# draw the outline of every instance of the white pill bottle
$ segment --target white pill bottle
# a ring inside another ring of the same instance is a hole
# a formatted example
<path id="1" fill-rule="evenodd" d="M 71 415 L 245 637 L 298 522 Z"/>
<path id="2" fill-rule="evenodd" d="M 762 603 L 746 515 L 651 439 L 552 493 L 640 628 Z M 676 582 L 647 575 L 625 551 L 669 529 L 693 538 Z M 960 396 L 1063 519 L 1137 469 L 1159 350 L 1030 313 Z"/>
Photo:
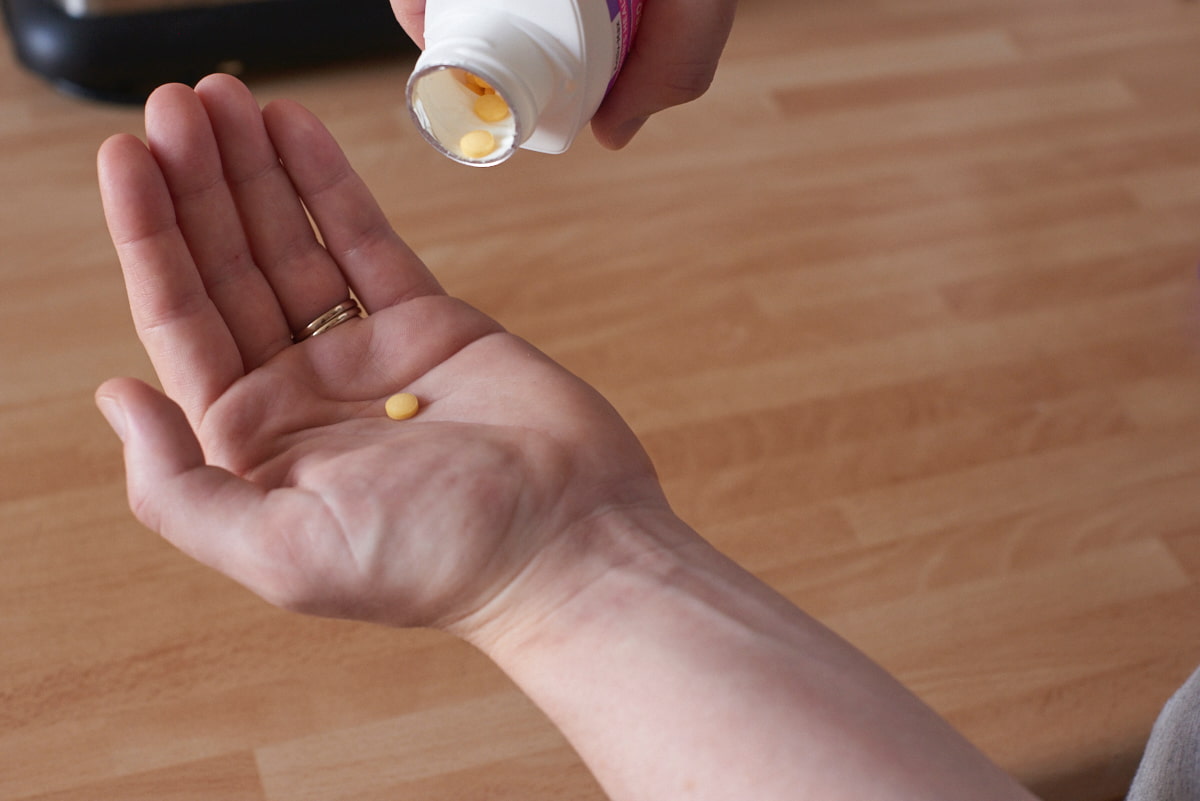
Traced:
<path id="1" fill-rule="evenodd" d="M 407 84 L 407 106 L 422 135 L 439 151 L 458 162 L 475 166 L 491 166 L 508 159 L 517 148 L 546 153 L 563 153 L 594 114 L 622 66 L 634 38 L 643 0 L 427 0 L 425 14 L 426 45 Z M 508 114 L 500 120 L 484 120 L 474 111 L 480 86 L 487 86 L 507 104 Z M 491 136 L 492 150 L 464 149 L 464 137 L 483 131 Z"/>

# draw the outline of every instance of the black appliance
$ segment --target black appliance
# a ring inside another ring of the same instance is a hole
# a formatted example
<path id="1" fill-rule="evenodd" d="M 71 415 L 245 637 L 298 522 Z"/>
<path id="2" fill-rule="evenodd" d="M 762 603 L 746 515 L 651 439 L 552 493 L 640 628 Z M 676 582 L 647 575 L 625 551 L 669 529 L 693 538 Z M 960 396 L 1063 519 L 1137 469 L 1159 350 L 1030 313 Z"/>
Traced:
<path id="1" fill-rule="evenodd" d="M 158 85 L 169 82 L 194 83 L 209 72 L 220 71 L 249 74 L 299 68 L 340 61 L 415 53 L 416 49 L 395 20 L 387 0 L 71 0 L 0 0 L 0 6 L 19 61 L 67 92 L 105 100 L 139 103 Z"/>

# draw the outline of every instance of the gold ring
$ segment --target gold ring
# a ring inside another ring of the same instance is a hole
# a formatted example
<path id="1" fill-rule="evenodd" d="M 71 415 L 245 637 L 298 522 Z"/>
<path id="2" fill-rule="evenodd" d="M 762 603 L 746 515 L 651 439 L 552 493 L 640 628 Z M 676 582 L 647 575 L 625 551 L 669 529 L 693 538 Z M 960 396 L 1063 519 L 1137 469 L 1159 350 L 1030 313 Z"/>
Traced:
<path id="1" fill-rule="evenodd" d="M 363 312 L 356 299 L 350 298 L 338 304 L 316 318 L 297 333 L 293 334 L 293 342 L 297 343 L 326 332 L 351 319 L 363 317 Z"/>

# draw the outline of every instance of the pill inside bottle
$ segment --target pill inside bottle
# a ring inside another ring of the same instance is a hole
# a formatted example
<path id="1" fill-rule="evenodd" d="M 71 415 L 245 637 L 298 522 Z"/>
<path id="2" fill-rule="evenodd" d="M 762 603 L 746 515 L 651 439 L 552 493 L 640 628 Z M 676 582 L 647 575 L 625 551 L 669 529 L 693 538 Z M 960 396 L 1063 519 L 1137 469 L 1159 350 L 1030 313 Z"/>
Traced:
<path id="1" fill-rule="evenodd" d="M 486 130 L 476 130 L 468 133 L 461 138 L 459 147 L 461 152 L 465 157 L 473 159 L 481 159 L 485 158 L 496 150 L 496 142 L 494 136 Z"/>
<path id="2" fill-rule="evenodd" d="M 414 78 L 412 89 L 412 109 L 425 136 L 452 157 L 465 163 L 482 166 L 498 163 L 509 157 L 518 144 L 516 120 L 508 104 L 487 79 L 456 67 L 447 67 L 433 70 Z"/>

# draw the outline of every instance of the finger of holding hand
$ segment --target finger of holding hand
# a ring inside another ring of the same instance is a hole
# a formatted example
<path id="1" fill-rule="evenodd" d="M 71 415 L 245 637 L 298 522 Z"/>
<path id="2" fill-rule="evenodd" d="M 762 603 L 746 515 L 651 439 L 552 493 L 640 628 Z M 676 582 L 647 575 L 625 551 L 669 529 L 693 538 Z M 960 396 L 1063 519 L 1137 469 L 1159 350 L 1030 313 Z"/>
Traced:
<path id="1" fill-rule="evenodd" d="M 417 45 L 423 49 L 425 44 L 424 36 L 425 0 L 390 0 L 396 19 Z"/>
<path id="2" fill-rule="evenodd" d="M 633 46 L 618 78 L 592 120 L 593 131 L 599 143 L 611 149 L 618 149 L 627 145 L 649 116 L 671 107 L 695 100 L 706 92 L 714 76 L 720 56 L 731 29 L 736 4 L 736 0 L 646 0 Z"/>

